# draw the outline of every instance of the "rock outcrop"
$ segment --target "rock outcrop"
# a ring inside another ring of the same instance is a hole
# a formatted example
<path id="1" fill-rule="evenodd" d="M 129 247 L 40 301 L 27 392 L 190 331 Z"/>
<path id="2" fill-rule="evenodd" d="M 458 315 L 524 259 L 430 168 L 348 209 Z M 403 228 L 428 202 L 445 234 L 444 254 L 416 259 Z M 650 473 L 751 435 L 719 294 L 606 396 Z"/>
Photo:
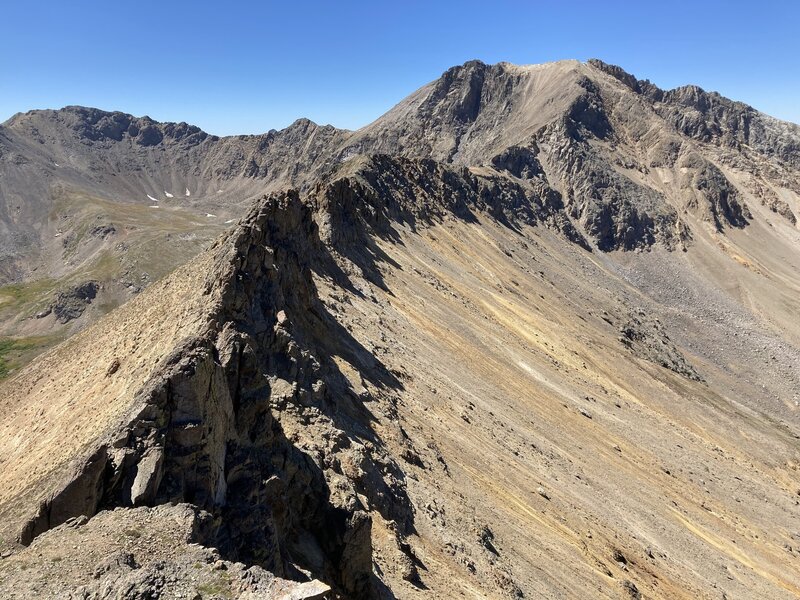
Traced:
<path id="1" fill-rule="evenodd" d="M 516 181 L 497 173 L 485 172 L 474 173 L 465 167 L 458 168 L 428 159 L 397 158 L 386 155 L 355 157 L 329 178 L 330 184 L 319 185 L 315 191 L 321 211 L 324 238 L 338 248 L 344 242 L 349 242 L 353 232 L 388 235 L 392 226 L 404 224 L 417 228 L 452 218 L 474 220 L 476 213 L 486 213 L 498 221 L 513 228 L 541 225 L 559 231 L 564 237 L 588 250 L 590 246 L 568 218 L 560 193 L 551 188 L 544 177 L 530 177 L 523 181 Z M 358 226 L 354 228 L 351 221 L 358 218 Z"/>
<path id="2" fill-rule="evenodd" d="M 91 519 L 81 516 L 43 534 L 34 541 L 28 553 L 14 556 L 2 564 L 3 573 L 24 572 L 26 576 L 0 582 L 5 598 L 54 597 L 105 600 L 113 598 L 240 598 L 244 599 L 271 598 L 283 600 L 317 600 L 330 596 L 331 588 L 317 580 L 298 582 L 280 578 L 258 566 L 227 560 L 215 549 L 204 546 L 214 522 L 214 516 L 187 503 L 146 508 L 120 508 L 102 513 Z M 71 582 L 70 590 L 63 589 L 65 579 Z"/>
<path id="3" fill-rule="evenodd" d="M 695 381 L 703 380 L 698 372 L 676 347 L 665 330 L 659 319 L 650 317 L 642 309 L 633 312 L 629 319 L 620 328 L 620 342 L 638 357 L 652 362 Z"/>
<path id="4" fill-rule="evenodd" d="M 310 268 L 324 269 L 327 263 L 310 205 L 303 203 L 295 191 L 265 198 L 236 229 L 210 249 L 212 267 L 198 292 L 207 297 L 207 325 L 201 335 L 186 339 L 164 358 L 135 396 L 134 404 L 141 407 L 133 419 L 94 451 L 60 489 L 55 489 L 20 533 L 20 543 L 29 544 L 44 532 L 77 517 L 116 507 L 152 506 L 186 501 L 215 516 L 214 526 L 201 538 L 226 556 L 260 566 L 280 577 L 297 578 L 308 571 L 353 598 L 375 596 L 369 535 L 372 509 L 395 523 L 399 536 L 412 529 L 412 512 L 405 495 L 403 471 L 383 449 L 381 440 L 372 430 L 361 405 L 370 397 L 354 393 L 330 356 L 347 356 L 358 365 L 368 357 L 328 314 L 316 294 Z M 376 378 L 386 387 L 401 385 L 370 358 L 362 376 Z M 291 437 L 301 428 L 305 444 L 299 448 Z"/>
<path id="5" fill-rule="evenodd" d="M 86 308 L 96 297 L 100 287 L 96 281 L 89 281 L 72 287 L 57 294 L 48 310 L 53 313 L 56 319 L 60 323 L 65 324 L 74 319 L 78 318 L 82 315 Z"/>

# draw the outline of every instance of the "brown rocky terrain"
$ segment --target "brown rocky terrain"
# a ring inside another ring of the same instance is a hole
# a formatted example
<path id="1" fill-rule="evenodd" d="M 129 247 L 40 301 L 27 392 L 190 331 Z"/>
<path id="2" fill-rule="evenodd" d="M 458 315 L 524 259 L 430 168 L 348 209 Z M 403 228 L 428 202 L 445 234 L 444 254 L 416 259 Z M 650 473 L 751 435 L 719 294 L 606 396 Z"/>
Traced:
<path id="1" fill-rule="evenodd" d="M 83 109 L 22 114 L 3 126 L 1 188 L 8 244 L 5 331 L 60 332 L 66 339 L 0 384 L 0 596 L 21 597 L 162 598 L 290 597 L 407 598 L 792 598 L 800 596 L 800 372 L 799 130 L 695 86 L 666 92 L 602 62 L 565 62 L 534 66 L 464 64 L 415 93 L 378 121 L 354 133 L 302 123 L 262 136 L 218 139 L 192 128 Z M 123 231 L 140 265 L 159 263 L 145 281 L 120 275 L 129 263 L 112 253 Z M 272 190 L 203 252 L 199 251 L 259 190 Z M 63 222 L 57 243 L 22 243 Z M 140 196 L 187 187 L 191 195 L 158 196 L 160 210 Z M 39 177 L 45 161 L 71 165 L 67 172 Z M 55 189 L 71 196 L 66 209 L 57 207 Z M 21 182 L 37 179 L 37 202 Z M 81 262 L 63 264 L 70 243 Z M 173 264 L 201 252 L 163 279 Z"/>

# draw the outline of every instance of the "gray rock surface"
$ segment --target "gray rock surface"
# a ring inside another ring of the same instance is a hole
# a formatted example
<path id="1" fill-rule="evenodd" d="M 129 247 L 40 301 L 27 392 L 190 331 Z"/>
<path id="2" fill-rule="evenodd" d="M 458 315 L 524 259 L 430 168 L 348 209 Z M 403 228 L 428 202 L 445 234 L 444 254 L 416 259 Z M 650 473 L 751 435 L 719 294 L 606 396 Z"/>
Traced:
<path id="1" fill-rule="evenodd" d="M 64 291 L 58 292 L 53 302 L 49 308 L 49 312 L 52 312 L 59 323 L 65 324 L 74 319 L 78 318 L 82 315 L 86 308 L 96 297 L 99 290 L 99 286 L 97 282 L 89 281 L 70 288 Z"/>
<path id="2" fill-rule="evenodd" d="M 185 503 L 150 508 L 117 509 L 100 513 L 89 520 L 84 517 L 72 520 L 39 536 L 26 550 L 0 563 L 0 591 L 7 600 L 48 599 L 93 600 L 135 600 L 185 598 L 207 600 L 223 598 L 293 600 L 312 600 L 329 596 L 331 588 L 318 580 L 299 582 L 282 579 L 259 567 L 223 559 L 216 549 L 203 546 L 204 534 L 214 517 Z"/>

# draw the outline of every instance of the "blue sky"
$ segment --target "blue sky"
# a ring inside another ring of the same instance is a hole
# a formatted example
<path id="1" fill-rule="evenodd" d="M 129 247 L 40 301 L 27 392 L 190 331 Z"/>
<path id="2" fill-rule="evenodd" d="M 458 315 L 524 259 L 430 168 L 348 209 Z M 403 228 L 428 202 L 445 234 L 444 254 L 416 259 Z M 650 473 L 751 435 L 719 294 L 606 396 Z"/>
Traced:
<path id="1" fill-rule="evenodd" d="M 488 62 L 538 63 L 566 58 L 601 58 L 666 88 L 692 83 L 748 103 L 774 116 L 800 123 L 800 1 L 679 1 L 664 2 L 450 1 L 286 2 L 80 1 L 8 1 L 0 8 L 3 24 L 0 40 L 0 122 L 19 111 L 79 104 L 149 116 L 157 120 L 188 121 L 214 134 L 255 133 L 285 126 L 300 117 L 354 129 L 373 120 L 413 90 L 440 75 L 447 67 L 475 58 Z"/>

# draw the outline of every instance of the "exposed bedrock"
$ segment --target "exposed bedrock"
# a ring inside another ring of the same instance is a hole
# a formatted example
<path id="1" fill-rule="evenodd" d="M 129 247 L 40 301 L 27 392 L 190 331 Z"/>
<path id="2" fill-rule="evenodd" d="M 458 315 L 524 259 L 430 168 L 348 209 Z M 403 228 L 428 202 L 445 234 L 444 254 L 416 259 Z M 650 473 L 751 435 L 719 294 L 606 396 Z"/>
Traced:
<path id="1" fill-rule="evenodd" d="M 405 491 L 403 472 L 384 450 L 363 404 L 370 392 L 355 393 L 329 356 L 342 356 L 388 392 L 400 384 L 329 316 L 317 296 L 310 269 L 328 265 L 310 209 L 294 192 L 276 195 L 258 204 L 242 225 L 217 244 L 215 268 L 208 274 L 205 293 L 214 299 L 206 335 L 186 340 L 161 362 L 137 398 L 141 409 L 133 420 L 83 463 L 66 486 L 43 504 L 19 537 L 26 544 L 39 534 L 74 517 L 117 506 L 148 506 L 187 501 L 215 515 L 214 525 L 198 541 L 218 547 L 225 556 L 264 567 L 279 576 L 302 579 L 304 570 L 352 597 L 372 597 L 371 509 L 394 521 L 401 535 L 413 530 L 412 510 Z"/>

